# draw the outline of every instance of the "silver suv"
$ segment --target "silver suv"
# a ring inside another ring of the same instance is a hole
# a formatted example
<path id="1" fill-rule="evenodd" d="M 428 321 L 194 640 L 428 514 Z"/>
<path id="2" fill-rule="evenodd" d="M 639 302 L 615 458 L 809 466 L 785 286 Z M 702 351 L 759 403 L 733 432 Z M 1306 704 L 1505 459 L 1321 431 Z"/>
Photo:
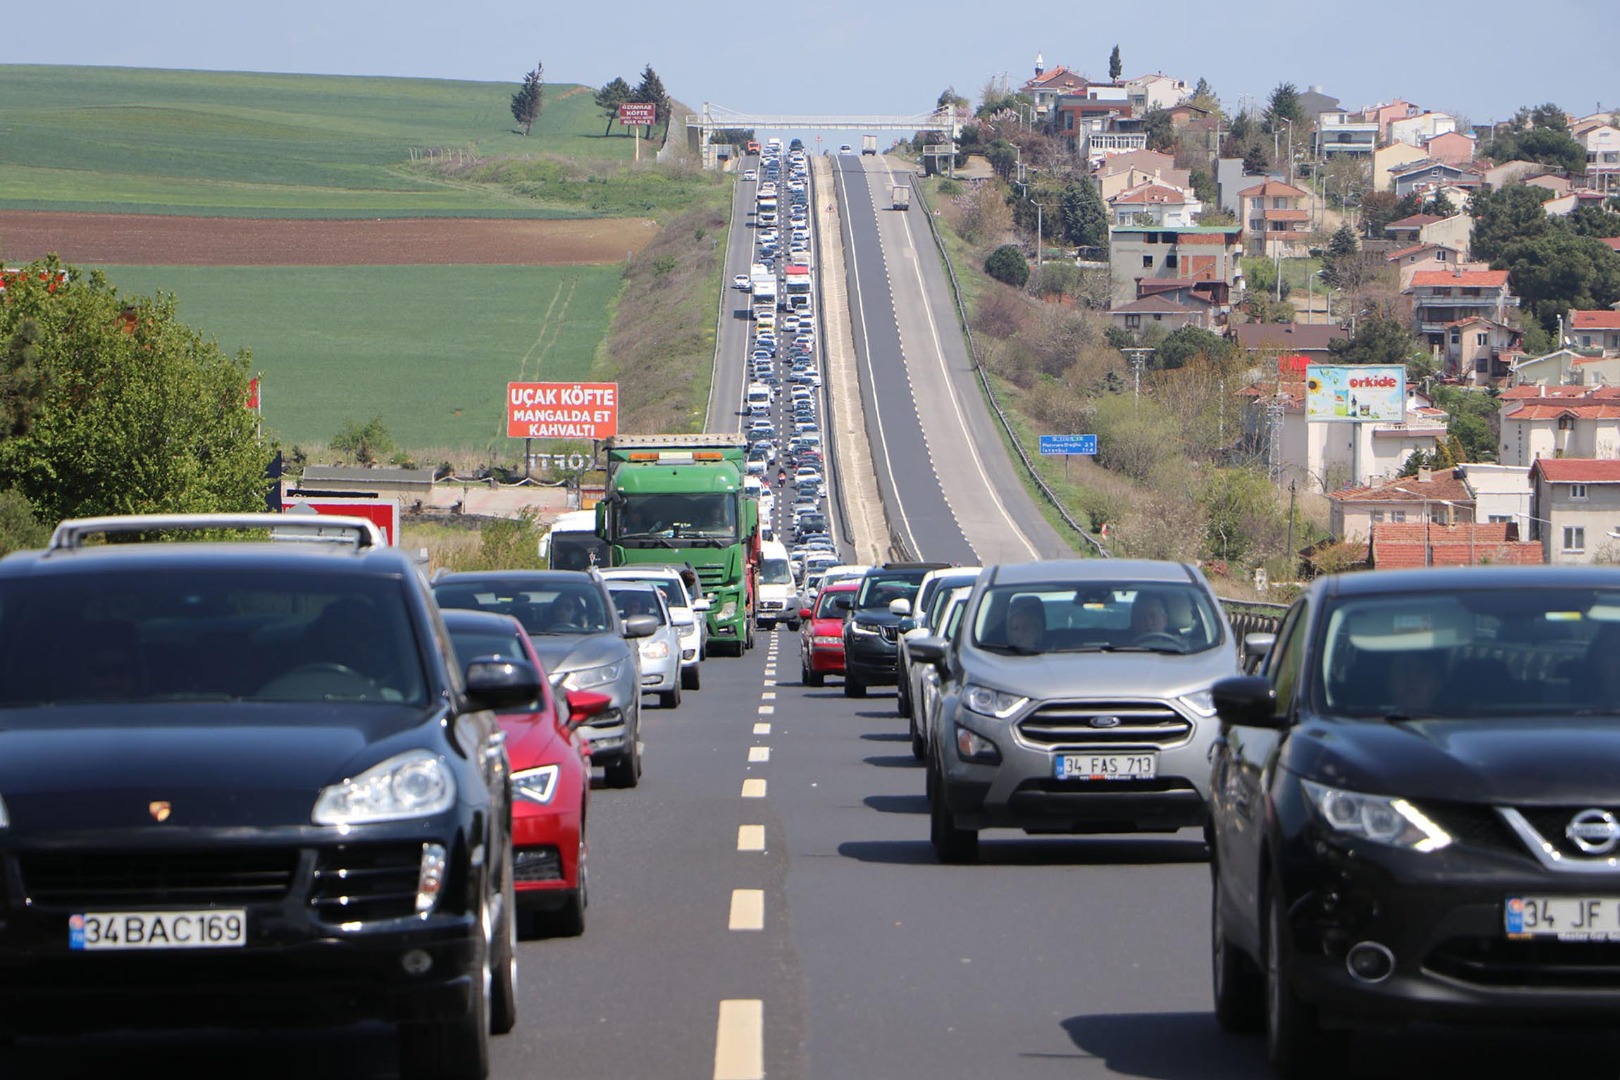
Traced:
<path id="1" fill-rule="evenodd" d="M 982 572 L 954 638 L 916 638 L 908 644 L 913 662 L 938 665 L 942 699 L 925 742 L 931 841 L 941 862 L 976 861 L 979 829 L 1010 826 L 1031 833 L 1171 832 L 1204 822 L 1211 746 L 1218 730 L 1209 687 L 1239 670 L 1232 632 L 1206 579 L 1191 565 L 1157 561 L 1075 560 L 996 566 Z"/>

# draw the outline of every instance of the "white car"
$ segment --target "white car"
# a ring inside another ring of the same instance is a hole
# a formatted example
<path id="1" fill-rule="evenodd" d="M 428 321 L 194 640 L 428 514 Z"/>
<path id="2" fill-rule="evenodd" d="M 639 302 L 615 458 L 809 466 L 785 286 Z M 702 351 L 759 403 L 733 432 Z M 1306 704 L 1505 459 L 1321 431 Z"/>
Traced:
<path id="1" fill-rule="evenodd" d="M 753 169 L 748 169 L 743 174 L 743 179 L 746 181 L 757 181 L 757 170 Z"/>
<path id="2" fill-rule="evenodd" d="M 701 687 L 701 661 L 706 658 L 707 640 L 707 623 L 705 615 L 712 603 L 705 597 L 691 597 L 680 569 L 662 563 L 604 569 L 599 572 L 604 579 L 648 582 L 657 586 L 664 595 L 666 605 L 680 641 L 680 680 L 682 689 L 695 690 Z"/>
<path id="3" fill-rule="evenodd" d="M 609 591 L 622 619 L 628 619 L 637 615 L 651 615 L 659 619 L 659 628 L 651 635 L 639 640 L 641 666 L 641 692 L 656 694 L 662 708 L 670 709 L 680 707 L 682 693 L 680 639 L 661 589 L 649 581 L 608 581 Z"/>
<path id="4" fill-rule="evenodd" d="M 742 291 L 748 291 L 751 287 L 751 281 L 748 275 L 744 274 L 739 274 L 734 276 L 732 284 L 735 289 Z"/>

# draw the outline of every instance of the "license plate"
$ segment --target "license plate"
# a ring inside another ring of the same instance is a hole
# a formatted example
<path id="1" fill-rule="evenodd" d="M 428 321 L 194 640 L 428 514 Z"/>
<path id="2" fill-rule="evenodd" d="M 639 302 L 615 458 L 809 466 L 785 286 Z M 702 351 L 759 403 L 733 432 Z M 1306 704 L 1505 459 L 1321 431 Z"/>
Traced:
<path id="1" fill-rule="evenodd" d="M 1093 754 L 1058 754 L 1055 760 L 1055 777 L 1060 780 L 1117 781 L 1151 779 L 1156 776 L 1157 753 L 1097 753 Z"/>
<path id="2" fill-rule="evenodd" d="M 1620 941 L 1620 897 L 1577 897 L 1516 896 L 1508 898 L 1505 907 L 1505 930 L 1508 937 L 1516 939 L 1547 938 L 1569 941 Z"/>
<path id="3" fill-rule="evenodd" d="M 232 948 L 246 945 L 246 912 L 242 909 L 193 911 L 93 912 L 71 915 L 68 921 L 70 950 L 110 950 Z"/>

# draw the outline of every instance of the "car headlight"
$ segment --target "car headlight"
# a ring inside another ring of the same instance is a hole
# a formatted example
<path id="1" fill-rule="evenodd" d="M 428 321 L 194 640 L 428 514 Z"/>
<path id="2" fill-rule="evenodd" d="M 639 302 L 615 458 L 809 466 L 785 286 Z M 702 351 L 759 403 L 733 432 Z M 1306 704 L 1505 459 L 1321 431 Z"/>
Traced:
<path id="1" fill-rule="evenodd" d="M 313 813 L 314 823 L 322 825 L 352 825 L 427 817 L 447 810 L 456 800 L 456 786 L 453 773 L 441 758 L 425 750 L 412 750 L 393 757 L 353 777 L 323 789 L 317 799 Z"/>
<path id="2" fill-rule="evenodd" d="M 868 626 L 858 621 L 852 620 L 849 624 L 850 632 L 858 636 L 876 637 L 881 635 L 881 630 L 876 627 Z"/>
<path id="3" fill-rule="evenodd" d="M 718 618 L 723 619 L 728 619 L 734 617 L 737 611 L 737 604 L 735 600 L 727 600 L 721 607 Z"/>
<path id="4" fill-rule="evenodd" d="M 512 773 L 513 796 L 518 800 L 542 805 L 549 804 L 557 791 L 560 767 L 557 763 Z"/>
<path id="5" fill-rule="evenodd" d="M 666 659 L 670 654 L 668 643 L 662 640 L 650 640 L 643 643 L 641 647 L 641 654 L 644 659 L 655 660 Z"/>
<path id="6" fill-rule="evenodd" d="M 1215 713 L 1212 692 L 1209 688 L 1180 696 L 1180 701 L 1192 711 L 1201 717 L 1213 717 Z"/>
<path id="7" fill-rule="evenodd" d="M 1000 719 L 1005 719 L 1024 705 L 1029 700 L 1025 697 L 978 685 L 969 684 L 962 689 L 961 700 L 965 708 L 975 713 Z"/>
<path id="8" fill-rule="evenodd" d="M 694 623 L 681 625 L 679 629 L 679 636 L 684 639 L 698 637 L 699 633 L 699 627 L 697 623 L 693 622 Z"/>
<path id="9" fill-rule="evenodd" d="M 1359 837 L 1373 842 L 1427 853 L 1443 849 L 1453 841 L 1450 835 L 1407 800 L 1347 791 L 1302 779 L 1301 785 L 1309 803 L 1333 831 Z"/>
<path id="10" fill-rule="evenodd" d="M 562 679 L 562 685 L 567 689 L 584 690 L 612 683 L 620 679 L 624 671 L 625 661 L 621 659 L 609 664 L 576 669 L 567 673 Z"/>

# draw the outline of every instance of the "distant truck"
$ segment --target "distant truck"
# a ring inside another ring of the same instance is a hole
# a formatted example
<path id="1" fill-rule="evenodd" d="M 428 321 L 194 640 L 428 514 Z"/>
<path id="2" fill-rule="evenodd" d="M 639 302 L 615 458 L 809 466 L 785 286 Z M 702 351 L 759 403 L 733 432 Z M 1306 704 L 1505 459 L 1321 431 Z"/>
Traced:
<path id="1" fill-rule="evenodd" d="M 552 569 L 583 570 L 593 566 L 605 568 L 609 565 L 609 545 L 596 534 L 596 514 L 593 509 L 563 513 L 538 541 L 538 553 Z"/>
<path id="2" fill-rule="evenodd" d="M 877 137 L 874 135 L 863 135 L 861 154 L 864 156 L 875 156 L 878 152 Z"/>
<path id="3" fill-rule="evenodd" d="M 909 185 L 894 185 L 891 189 L 891 205 L 893 209 L 903 211 L 909 208 L 911 196 L 911 189 Z"/>

